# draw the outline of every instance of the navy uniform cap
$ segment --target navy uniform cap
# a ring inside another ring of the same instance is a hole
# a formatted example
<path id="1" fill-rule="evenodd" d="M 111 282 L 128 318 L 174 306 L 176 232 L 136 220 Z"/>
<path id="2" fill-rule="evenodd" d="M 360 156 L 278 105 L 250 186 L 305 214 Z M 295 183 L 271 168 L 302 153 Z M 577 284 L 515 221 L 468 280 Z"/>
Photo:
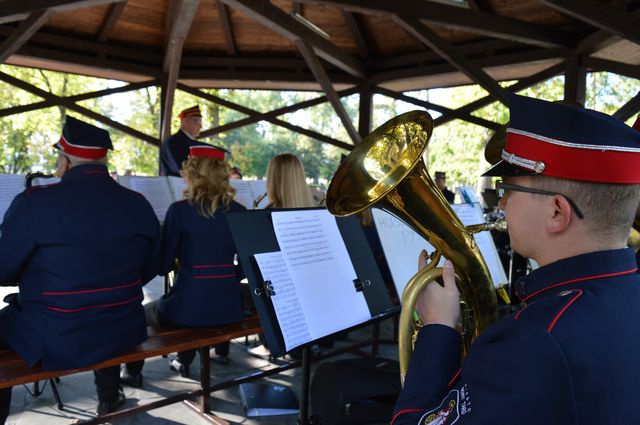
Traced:
<path id="1" fill-rule="evenodd" d="M 619 184 L 640 184 L 640 132 L 621 121 L 608 115 L 579 107 L 551 102 L 510 94 L 510 122 L 507 131 L 506 143 L 501 155 L 502 160 L 482 175 L 489 176 L 546 175 L 564 179 Z"/>
<path id="2" fill-rule="evenodd" d="M 100 159 L 107 155 L 107 151 L 113 148 L 109 134 L 106 130 L 97 127 L 79 120 L 72 117 L 68 116 L 65 123 L 60 140 L 53 146 L 70 155 L 87 159 Z"/>

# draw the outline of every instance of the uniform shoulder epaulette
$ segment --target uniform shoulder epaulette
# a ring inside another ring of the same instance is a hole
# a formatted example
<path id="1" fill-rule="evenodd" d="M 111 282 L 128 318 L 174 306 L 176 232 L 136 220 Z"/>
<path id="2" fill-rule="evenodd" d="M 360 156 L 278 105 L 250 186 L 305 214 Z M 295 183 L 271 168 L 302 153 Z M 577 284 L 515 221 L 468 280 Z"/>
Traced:
<path id="1" fill-rule="evenodd" d="M 545 297 L 534 301 L 524 307 L 513 316 L 514 321 L 525 321 L 531 323 L 537 323 L 546 326 L 547 332 L 551 332 L 559 320 L 582 295 L 583 289 L 568 289 L 562 291 L 555 295 L 549 297 Z"/>

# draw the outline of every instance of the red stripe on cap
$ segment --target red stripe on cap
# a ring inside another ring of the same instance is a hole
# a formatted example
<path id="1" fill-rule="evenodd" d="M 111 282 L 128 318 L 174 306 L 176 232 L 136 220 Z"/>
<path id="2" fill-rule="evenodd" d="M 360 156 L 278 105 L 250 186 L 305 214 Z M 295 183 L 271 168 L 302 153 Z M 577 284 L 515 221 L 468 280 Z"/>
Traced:
<path id="1" fill-rule="evenodd" d="M 220 149 L 214 147 L 204 146 L 192 146 L 189 151 L 189 155 L 193 157 L 197 157 L 212 158 L 220 160 L 224 160 L 224 151 Z"/>
<path id="2" fill-rule="evenodd" d="M 545 167 L 542 174 L 561 178 L 584 181 L 629 184 L 635 184 L 640 183 L 640 153 L 608 150 L 600 150 L 563 146 L 544 141 L 525 135 L 508 132 L 505 150 L 519 157 L 535 161 L 540 161 L 544 163 Z"/>
<path id="3" fill-rule="evenodd" d="M 61 137 L 59 143 L 63 151 L 68 154 L 74 156 L 87 159 L 99 159 L 105 157 L 107 154 L 107 148 L 96 148 L 84 147 L 76 145 L 72 145 L 63 137 Z"/>

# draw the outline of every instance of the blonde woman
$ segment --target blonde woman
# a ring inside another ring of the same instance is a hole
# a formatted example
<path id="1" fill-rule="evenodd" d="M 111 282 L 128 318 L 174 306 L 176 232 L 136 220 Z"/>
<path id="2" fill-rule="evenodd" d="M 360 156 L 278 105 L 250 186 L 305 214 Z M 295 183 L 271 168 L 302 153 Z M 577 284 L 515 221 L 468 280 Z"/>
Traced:
<path id="1" fill-rule="evenodd" d="M 199 327 L 220 325 L 242 321 L 243 311 L 240 287 L 241 273 L 234 264 L 236 249 L 227 223 L 226 212 L 243 211 L 244 207 L 232 200 L 236 190 L 229 185 L 229 168 L 224 159 L 224 151 L 210 145 L 199 144 L 191 147 L 188 159 L 184 161 L 181 173 L 187 184 L 184 200 L 173 203 L 167 211 L 162 234 L 162 261 L 160 273 L 165 275 L 174 269 L 177 260 L 179 266 L 174 283 L 169 293 L 158 300 L 146 306 L 148 324 L 171 325 L 185 327 Z M 142 384 L 141 372 L 142 363 L 128 364 L 122 376 L 123 383 L 138 387 Z M 195 350 L 178 353 L 178 358 L 171 362 L 171 368 L 188 377 L 189 366 L 195 355 Z M 228 354 L 228 345 L 216 348 L 217 354 L 224 357 Z"/>
<path id="2" fill-rule="evenodd" d="M 310 189 L 306 182 L 306 178 L 303 165 L 300 159 L 296 156 L 286 152 L 275 157 L 269 162 L 267 169 L 267 191 L 269 202 L 266 208 L 276 209 L 283 208 L 317 207 L 317 204 L 313 197 Z"/>

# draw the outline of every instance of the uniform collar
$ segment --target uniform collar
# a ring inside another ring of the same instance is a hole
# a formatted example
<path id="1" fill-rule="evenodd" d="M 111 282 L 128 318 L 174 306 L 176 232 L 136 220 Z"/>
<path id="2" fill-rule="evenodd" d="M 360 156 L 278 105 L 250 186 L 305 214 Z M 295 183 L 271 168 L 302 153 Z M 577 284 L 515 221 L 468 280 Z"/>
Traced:
<path id="1" fill-rule="evenodd" d="M 95 164 L 87 164 L 75 166 L 68 170 L 64 175 L 61 180 L 62 181 L 74 180 L 86 175 L 101 175 L 110 176 L 107 168 L 105 165 Z"/>
<path id="2" fill-rule="evenodd" d="M 520 279 L 516 283 L 516 292 L 523 301 L 528 302 L 539 296 L 556 293 L 567 289 L 568 285 L 594 279 L 637 272 L 637 265 L 634 250 L 630 248 L 594 252 L 563 259 L 547 265 L 536 270 Z"/>

